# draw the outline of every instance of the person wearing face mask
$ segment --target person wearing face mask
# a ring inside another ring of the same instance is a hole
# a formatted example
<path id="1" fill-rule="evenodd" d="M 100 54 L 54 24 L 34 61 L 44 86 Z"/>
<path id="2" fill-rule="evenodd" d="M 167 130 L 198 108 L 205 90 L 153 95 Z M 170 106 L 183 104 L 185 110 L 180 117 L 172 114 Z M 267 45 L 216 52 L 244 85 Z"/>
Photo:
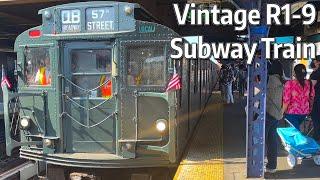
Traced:
<path id="1" fill-rule="evenodd" d="M 313 71 L 311 75 L 310 76 L 310 81 L 311 79 L 313 86 L 314 84 L 315 91 L 315 95 L 314 102 L 312 108 L 311 117 L 313 122 L 314 130 L 313 138 L 317 141 L 319 142 L 320 140 L 320 81 L 319 83 L 320 79 L 320 56 L 317 56 L 315 60 L 314 59 L 311 65 L 314 67 L 312 67 Z"/>
<path id="2" fill-rule="evenodd" d="M 311 81 L 305 79 L 307 73 L 305 65 L 299 64 L 294 67 L 294 75 L 295 79 L 287 81 L 285 84 L 283 94 L 283 100 L 282 111 L 286 119 L 296 128 L 300 131 L 300 125 L 311 111 L 315 92 Z"/>

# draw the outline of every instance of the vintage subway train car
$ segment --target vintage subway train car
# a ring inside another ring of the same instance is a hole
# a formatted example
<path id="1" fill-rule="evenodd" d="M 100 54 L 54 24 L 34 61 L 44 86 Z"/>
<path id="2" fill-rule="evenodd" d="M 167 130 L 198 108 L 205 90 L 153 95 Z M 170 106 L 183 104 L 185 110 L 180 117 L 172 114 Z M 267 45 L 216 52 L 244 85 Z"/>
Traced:
<path id="1" fill-rule="evenodd" d="M 159 24 L 138 4 L 118 2 L 106 2 L 74 3 L 51 7 L 39 11 L 43 21 L 42 25 L 28 30 L 17 37 L 15 47 L 17 57 L 15 69 L 18 81 L 17 91 L 9 91 L 6 85 L 2 86 L 4 94 L 4 105 L 7 154 L 10 155 L 13 148 L 21 146 L 20 151 L 20 156 L 27 159 L 44 162 L 55 165 L 74 167 L 109 168 L 152 167 L 176 165 L 179 160 L 194 129 L 214 85 L 213 80 L 217 73 L 215 67 L 210 60 L 170 59 L 172 51 L 170 45 L 171 38 L 180 36 L 169 28 Z M 12 139 L 10 125 L 12 120 L 8 116 L 10 102 L 18 103 L 16 111 L 20 116 L 16 119 L 20 129 L 21 141 Z M 168 84 L 173 76 L 179 74 L 182 89 L 166 91 Z"/>

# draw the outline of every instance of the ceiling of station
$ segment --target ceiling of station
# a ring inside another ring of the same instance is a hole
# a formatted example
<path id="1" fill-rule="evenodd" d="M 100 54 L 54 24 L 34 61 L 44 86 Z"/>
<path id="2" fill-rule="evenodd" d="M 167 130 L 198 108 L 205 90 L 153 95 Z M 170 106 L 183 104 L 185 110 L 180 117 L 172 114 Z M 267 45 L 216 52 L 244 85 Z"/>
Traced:
<path id="1" fill-rule="evenodd" d="M 213 41 L 231 41 L 236 38 L 236 34 L 233 29 L 233 27 L 201 26 L 178 26 L 177 23 L 172 4 L 175 3 L 183 4 L 187 2 L 193 2 L 197 3 L 201 2 L 208 3 L 218 3 L 221 7 L 234 9 L 239 7 L 243 8 L 250 9 L 251 3 L 257 1 L 247 0 L 119 0 L 121 1 L 138 3 L 148 11 L 155 17 L 161 21 L 159 22 L 173 29 L 183 36 L 198 35 L 203 35 Z M 76 2 L 87 1 L 89 0 L 0 0 L 0 51 L 12 51 L 14 42 L 17 35 L 30 28 L 41 24 L 41 16 L 38 15 L 38 10 L 55 5 Z M 273 1 L 282 3 L 295 0 L 264 0 L 267 1 Z"/>
<path id="2" fill-rule="evenodd" d="M 0 51 L 12 51 L 14 42 L 17 35 L 30 28 L 41 24 L 41 16 L 38 15 L 38 10 L 55 5 L 76 2 L 81 2 L 89 0 L 0 0 Z M 177 30 L 177 26 L 175 17 L 173 13 L 172 7 L 172 3 L 186 3 L 186 0 L 119 0 L 121 1 L 137 3 L 141 5 L 155 17 L 161 21 L 159 22 L 171 28 Z"/>
<path id="3" fill-rule="evenodd" d="M 49 0 L 0 0 L 0 51 L 12 51 L 13 44 L 17 35 L 30 28 L 41 24 L 41 16 L 38 15 L 38 10 L 47 7 L 67 2 L 67 0 L 53 0 L 47 1 Z"/>

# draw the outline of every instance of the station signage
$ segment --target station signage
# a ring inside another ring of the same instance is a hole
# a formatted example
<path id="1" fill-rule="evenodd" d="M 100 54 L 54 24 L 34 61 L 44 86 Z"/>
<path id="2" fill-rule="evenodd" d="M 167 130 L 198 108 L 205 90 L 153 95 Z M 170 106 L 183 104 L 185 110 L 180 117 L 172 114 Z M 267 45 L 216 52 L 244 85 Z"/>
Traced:
<path id="1" fill-rule="evenodd" d="M 114 7 L 98 7 L 96 8 L 87 8 L 85 11 L 85 18 L 82 18 L 82 14 L 80 10 L 81 9 L 73 9 L 61 10 L 61 33 L 76 33 L 81 32 L 82 24 L 83 19 L 84 19 L 85 29 L 87 32 L 103 32 L 114 31 L 115 29 L 115 11 Z"/>

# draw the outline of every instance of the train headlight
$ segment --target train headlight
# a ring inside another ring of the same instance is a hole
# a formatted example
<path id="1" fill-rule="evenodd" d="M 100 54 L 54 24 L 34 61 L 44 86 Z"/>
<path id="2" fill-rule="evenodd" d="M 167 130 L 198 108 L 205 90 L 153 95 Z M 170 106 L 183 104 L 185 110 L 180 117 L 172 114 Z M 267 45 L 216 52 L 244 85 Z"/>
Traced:
<path id="1" fill-rule="evenodd" d="M 160 119 L 156 121 L 156 127 L 159 132 L 164 132 L 167 128 L 168 125 L 167 120 L 163 119 Z"/>
<path id="2" fill-rule="evenodd" d="M 26 130 L 27 129 L 30 127 L 31 119 L 30 117 L 22 117 L 20 120 L 20 127 L 22 130 Z"/>

